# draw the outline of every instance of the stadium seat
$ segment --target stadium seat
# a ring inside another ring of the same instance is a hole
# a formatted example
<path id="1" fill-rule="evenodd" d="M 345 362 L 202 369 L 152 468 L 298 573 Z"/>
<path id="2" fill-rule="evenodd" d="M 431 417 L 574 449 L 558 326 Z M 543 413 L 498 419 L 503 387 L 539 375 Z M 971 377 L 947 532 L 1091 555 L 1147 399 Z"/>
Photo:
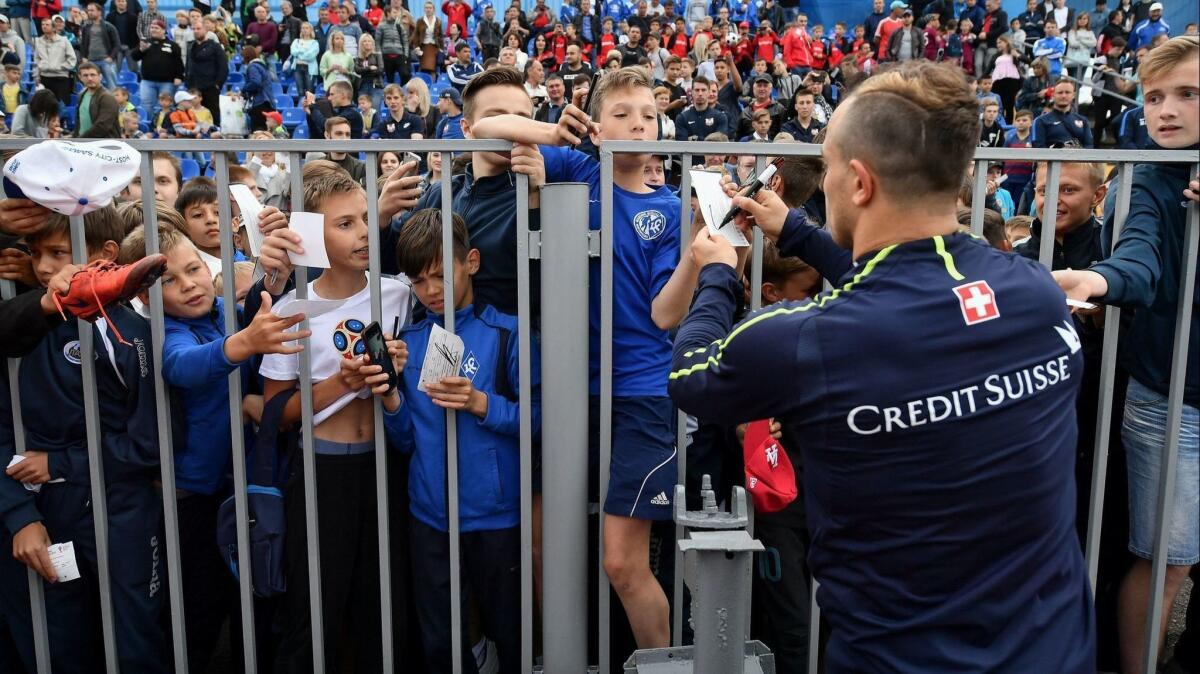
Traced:
<path id="1" fill-rule="evenodd" d="M 413 74 L 414 77 L 421 79 L 425 82 L 427 86 L 432 86 L 433 82 L 432 78 L 426 73 L 417 71 L 414 71 Z"/>
<path id="2" fill-rule="evenodd" d="M 73 130 L 75 122 L 76 107 L 72 105 L 65 106 L 61 109 L 60 118 L 62 125 L 64 129 Z"/>
<path id="3" fill-rule="evenodd" d="M 200 175 L 200 167 L 198 162 L 193 159 L 182 159 L 180 162 L 180 166 L 184 182 Z"/>
<path id="4" fill-rule="evenodd" d="M 445 80 L 439 80 L 430 87 L 430 95 L 431 99 L 437 99 L 445 91 L 453 87 L 451 84 Z"/>
<path id="5" fill-rule="evenodd" d="M 272 96 L 276 96 L 284 94 L 284 90 L 282 84 L 276 81 L 272 81 L 269 83 L 268 90 Z"/>
<path id="6" fill-rule="evenodd" d="M 119 85 L 127 87 L 137 87 L 139 83 L 139 79 L 136 73 L 129 71 L 123 71 L 118 74 L 117 81 Z"/>
<path id="7" fill-rule="evenodd" d="M 273 102 L 276 109 L 291 108 L 295 107 L 295 103 L 290 95 L 282 94 L 273 94 Z"/>
<path id="8" fill-rule="evenodd" d="M 226 84 L 229 85 L 239 85 L 244 84 L 245 80 L 244 74 L 240 72 L 229 72 L 227 77 Z"/>
<path id="9" fill-rule="evenodd" d="M 304 124 L 306 120 L 306 116 L 303 109 L 295 107 L 280 107 L 278 111 L 281 113 L 283 125 L 287 128 Z"/>
<path id="10" fill-rule="evenodd" d="M 296 126 L 291 132 L 291 139 L 310 139 L 309 129 L 307 123 L 303 123 Z"/>

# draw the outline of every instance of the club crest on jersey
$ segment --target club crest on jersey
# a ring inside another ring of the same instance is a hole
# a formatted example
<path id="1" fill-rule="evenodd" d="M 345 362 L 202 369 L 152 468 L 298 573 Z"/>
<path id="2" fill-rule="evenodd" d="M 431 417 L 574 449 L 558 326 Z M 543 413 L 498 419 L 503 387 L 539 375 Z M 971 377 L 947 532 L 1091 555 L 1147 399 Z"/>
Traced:
<path id="1" fill-rule="evenodd" d="M 666 229 L 666 219 L 664 215 L 658 211 L 654 210 L 648 210 L 641 212 L 634 216 L 633 223 L 635 229 L 640 237 L 644 240 L 649 241 L 657 239 Z"/>
<path id="2" fill-rule="evenodd" d="M 461 372 L 463 376 L 473 381 L 479 369 L 479 363 L 474 353 L 470 351 L 464 358 L 461 367 Z"/>
<path id="3" fill-rule="evenodd" d="M 64 358 L 73 364 L 80 365 L 82 360 L 81 355 L 81 348 L 79 340 L 75 340 L 64 345 L 62 351 Z"/>
<path id="4" fill-rule="evenodd" d="M 1075 119 L 1074 122 L 1077 128 L 1083 128 L 1085 122 L 1081 119 Z"/>
<path id="5" fill-rule="evenodd" d="M 953 291 L 959 302 L 960 308 L 965 324 L 969 326 L 988 321 L 1000 317 L 995 295 L 986 281 L 977 281 L 954 287 Z"/>

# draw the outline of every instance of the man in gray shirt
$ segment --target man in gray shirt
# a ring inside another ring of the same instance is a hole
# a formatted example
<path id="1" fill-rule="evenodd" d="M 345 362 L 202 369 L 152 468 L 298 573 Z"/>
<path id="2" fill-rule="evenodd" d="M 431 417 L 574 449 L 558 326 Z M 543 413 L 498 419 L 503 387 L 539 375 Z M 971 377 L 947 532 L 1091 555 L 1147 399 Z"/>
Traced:
<path id="1" fill-rule="evenodd" d="M 92 62 L 98 66 L 102 74 L 102 86 L 106 89 L 116 88 L 117 76 L 117 63 L 121 55 L 121 43 L 116 27 L 103 19 L 102 6 L 97 2 L 89 2 L 86 7 L 88 21 L 84 24 L 80 33 L 80 63 Z"/>

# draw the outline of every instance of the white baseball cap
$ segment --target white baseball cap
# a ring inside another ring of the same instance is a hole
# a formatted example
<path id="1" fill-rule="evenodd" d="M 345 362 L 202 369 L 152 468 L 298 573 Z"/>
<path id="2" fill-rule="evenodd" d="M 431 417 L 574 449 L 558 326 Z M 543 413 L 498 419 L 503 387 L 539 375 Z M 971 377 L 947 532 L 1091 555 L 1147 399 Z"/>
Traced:
<path id="1" fill-rule="evenodd" d="M 1157 10 L 1159 11 L 1163 11 L 1164 7 L 1161 2 L 1153 2 L 1150 6 L 1148 11 L 1153 11 Z"/>
<path id="2" fill-rule="evenodd" d="M 176 104 L 185 101 L 195 100 L 197 97 L 193 95 L 189 92 L 185 90 L 179 90 L 174 95 L 174 100 Z"/>
<path id="3" fill-rule="evenodd" d="M 10 22 L 7 16 L 3 14 L 0 14 L 0 23 L 10 23 Z"/>
<path id="4" fill-rule="evenodd" d="M 7 161 L 3 168 L 3 185 L 5 194 L 12 198 L 27 198 L 63 215 L 82 215 L 110 205 L 113 197 L 124 189 L 135 177 L 140 167 L 140 153 L 124 143 L 116 140 L 81 142 L 61 140 L 47 140 L 22 150 Z"/>

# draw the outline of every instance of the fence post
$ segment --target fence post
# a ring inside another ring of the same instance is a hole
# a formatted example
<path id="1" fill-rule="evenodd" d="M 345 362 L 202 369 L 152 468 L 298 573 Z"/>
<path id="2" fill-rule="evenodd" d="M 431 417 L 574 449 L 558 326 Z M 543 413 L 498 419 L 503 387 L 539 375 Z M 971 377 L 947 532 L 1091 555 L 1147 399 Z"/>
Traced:
<path id="1" fill-rule="evenodd" d="M 541 189 L 541 212 L 556 214 L 554 226 L 542 228 L 541 237 L 542 336 L 543 486 L 544 511 L 543 528 L 544 619 L 543 623 L 544 671 L 581 673 L 587 671 L 587 585 L 588 403 L 588 186 L 582 183 L 548 184 Z"/>

